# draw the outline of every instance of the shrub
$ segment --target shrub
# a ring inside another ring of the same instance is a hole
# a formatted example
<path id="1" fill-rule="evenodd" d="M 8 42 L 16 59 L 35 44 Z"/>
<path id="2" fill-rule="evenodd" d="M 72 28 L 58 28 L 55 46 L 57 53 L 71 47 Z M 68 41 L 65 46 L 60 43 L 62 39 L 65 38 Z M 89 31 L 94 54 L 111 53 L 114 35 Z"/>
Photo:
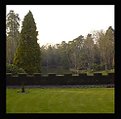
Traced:
<path id="1" fill-rule="evenodd" d="M 18 68 L 18 73 L 26 73 L 23 68 Z"/>
<path id="2" fill-rule="evenodd" d="M 11 64 L 7 64 L 6 67 L 6 73 L 18 74 L 19 73 L 27 73 L 23 70 L 25 69 L 19 68 L 15 65 Z"/>

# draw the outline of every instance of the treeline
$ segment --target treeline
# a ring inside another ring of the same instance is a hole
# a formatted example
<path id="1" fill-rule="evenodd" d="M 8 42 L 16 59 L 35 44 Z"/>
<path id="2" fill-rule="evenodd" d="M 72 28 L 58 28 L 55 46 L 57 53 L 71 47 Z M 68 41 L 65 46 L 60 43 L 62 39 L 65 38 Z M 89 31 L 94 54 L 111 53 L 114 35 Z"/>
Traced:
<path id="1" fill-rule="evenodd" d="M 17 74 L 15 73 L 25 72 L 30 74 L 33 73 L 40 73 L 41 71 L 41 56 L 40 47 L 38 43 L 37 42 L 38 39 L 37 38 L 38 33 L 36 25 L 32 12 L 30 11 L 26 14 L 23 20 L 21 30 L 19 33 L 20 21 L 20 19 L 18 14 L 17 14 L 12 10 L 10 10 L 6 17 L 6 31 L 7 45 L 6 49 L 7 53 L 6 61 L 7 65 L 6 72 L 8 73 L 12 73 Z"/>
<path id="2" fill-rule="evenodd" d="M 43 45 L 41 48 L 41 58 L 42 66 L 48 68 L 61 68 L 73 70 L 91 70 L 95 71 L 100 70 L 104 70 L 113 69 L 114 67 L 114 53 L 115 55 L 114 46 L 114 29 L 110 26 L 105 32 L 103 31 L 97 31 L 92 34 L 89 34 L 85 37 L 81 35 L 78 37 L 67 43 L 64 41 L 63 40 L 61 44 L 57 44 L 53 46 L 51 45 Z"/>
<path id="3" fill-rule="evenodd" d="M 10 10 L 6 17 L 6 48 L 6 62 L 9 70 L 12 72 L 16 71 L 16 65 L 19 68 L 22 68 L 17 70 L 23 72 L 23 70 L 30 73 L 37 72 L 41 72 L 41 69 L 52 69 L 52 68 L 56 69 L 60 69 L 61 68 L 64 72 L 64 69 L 77 71 L 80 70 L 90 70 L 97 71 L 102 70 L 113 69 L 115 64 L 114 63 L 114 56 L 115 52 L 114 43 L 114 30 L 110 25 L 109 27 L 105 32 L 103 31 L 97 31 L 92 34 L 89 34 L 85 37 L 81 35 L 78 37 L 67 43 L 63 40 L 61 44 L 51 45 L 43 45 L 41 48 L 37 42 L 37 37 L 38 33 L 35 21 L 34 20 L 33 15 L 30 10 L 27 15 L 24 18 L 22 25 L 21 31 L 19 30 L 20 26 L 20 19 L 18 14 L 17 14 L 12 10 Z"/>

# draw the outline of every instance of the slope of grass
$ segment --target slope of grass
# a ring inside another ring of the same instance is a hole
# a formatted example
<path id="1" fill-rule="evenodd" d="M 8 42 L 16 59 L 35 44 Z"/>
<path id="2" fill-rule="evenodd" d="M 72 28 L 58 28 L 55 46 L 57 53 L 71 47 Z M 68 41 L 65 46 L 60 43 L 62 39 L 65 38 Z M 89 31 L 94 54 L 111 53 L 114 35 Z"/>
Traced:
<path id="1" fill-rule="evenodd" d="M 114 113 L 114 89 L 112 88 L 47 88 L 43 89 L 37 88 L 26 89 L 26 93 L 16 93 L 18 92 L 16 91 L 20 89 L 9 89 L 7 87 L 6 94 L 6 109 L 7 113 Z"/>

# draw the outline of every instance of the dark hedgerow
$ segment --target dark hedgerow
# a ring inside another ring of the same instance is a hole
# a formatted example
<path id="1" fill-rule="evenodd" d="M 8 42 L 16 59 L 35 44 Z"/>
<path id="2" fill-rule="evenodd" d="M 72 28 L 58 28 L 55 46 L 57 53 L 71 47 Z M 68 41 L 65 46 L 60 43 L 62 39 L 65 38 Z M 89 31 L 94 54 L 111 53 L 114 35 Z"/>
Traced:
<path id="1" fill-rule="evenodd" d="M 81 76 L 81 74 L 77 76 L 74 76 L 70 74 L 66 74 L 61 76 L 60 75 L 52 74 L 48 74 L 48 76 L 42 75 L 38 73 L 31 75 L 30 75 L 23 73 L 24 74 L 20 73 L 22 74 L 18 74 L 18 77 L 15 77 L 9 74 L 7 74 L 7 82 L 6 84 L 7 86 L 12 85 L 10 86 L 15 85 L 21 85 L 23 83 L 25 85 L 29 85 L 27 86 L 32 85 L 30 86 L 35 85 L 33 86 L 38 85 L 36 86 L 45 85 L 93 85 L 97 86 L 100 85 L 104 85 L 110 88 L 110 87 L 114 87 L 114 73 L 110 73 L 107 75 L 102 75 L 99 73 L 95 74 L 92 76 L 87 75 L 83 74 Z M 17 80 L 19 81 L 16 81 Z"/>

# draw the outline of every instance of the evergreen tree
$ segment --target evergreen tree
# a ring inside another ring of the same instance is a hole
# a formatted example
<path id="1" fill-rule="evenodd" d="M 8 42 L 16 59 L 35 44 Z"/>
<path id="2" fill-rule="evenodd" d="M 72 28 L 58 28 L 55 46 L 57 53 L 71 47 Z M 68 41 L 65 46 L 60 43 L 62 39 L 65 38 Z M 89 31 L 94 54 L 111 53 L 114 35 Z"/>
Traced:
<path id="1" fill-rule="evenodd" d="M 35 22 L 32 14 L 30 10 L 27 15 L 24 17 L 24 21 L 23 21 L 21 33 L 19 45 L 16 51 L 16 53 L 14 59 L 14 64 L 18 66 L 19 67 L 23 68 L 27 73 L 36 73 L 42 71 L 40 70 L 41 68 L 41 54 L 39 44 L 37 42 L 38 38 L 37 40 L 38 31 L 36 31 L 37 27 L 36 29 L 36 24 Z"/>
<path id="2" fill-rule="evenodd" d="M 13 60 L 16 49 L 18 45 L 19 39 L 19 29 L 20 23 L 19 25 L 20 19 L 19 17 L 17 13 L 16 15 L 13 10 L 9 10 L 11 11 L 7 14 L 6 19 L 6 36 L 7 42 L 6 40 L 7 48 L 6 46 L 7 50 L 6 49 L 7 57 L 7 63 L 12 64 L 13 62 Z"/>

